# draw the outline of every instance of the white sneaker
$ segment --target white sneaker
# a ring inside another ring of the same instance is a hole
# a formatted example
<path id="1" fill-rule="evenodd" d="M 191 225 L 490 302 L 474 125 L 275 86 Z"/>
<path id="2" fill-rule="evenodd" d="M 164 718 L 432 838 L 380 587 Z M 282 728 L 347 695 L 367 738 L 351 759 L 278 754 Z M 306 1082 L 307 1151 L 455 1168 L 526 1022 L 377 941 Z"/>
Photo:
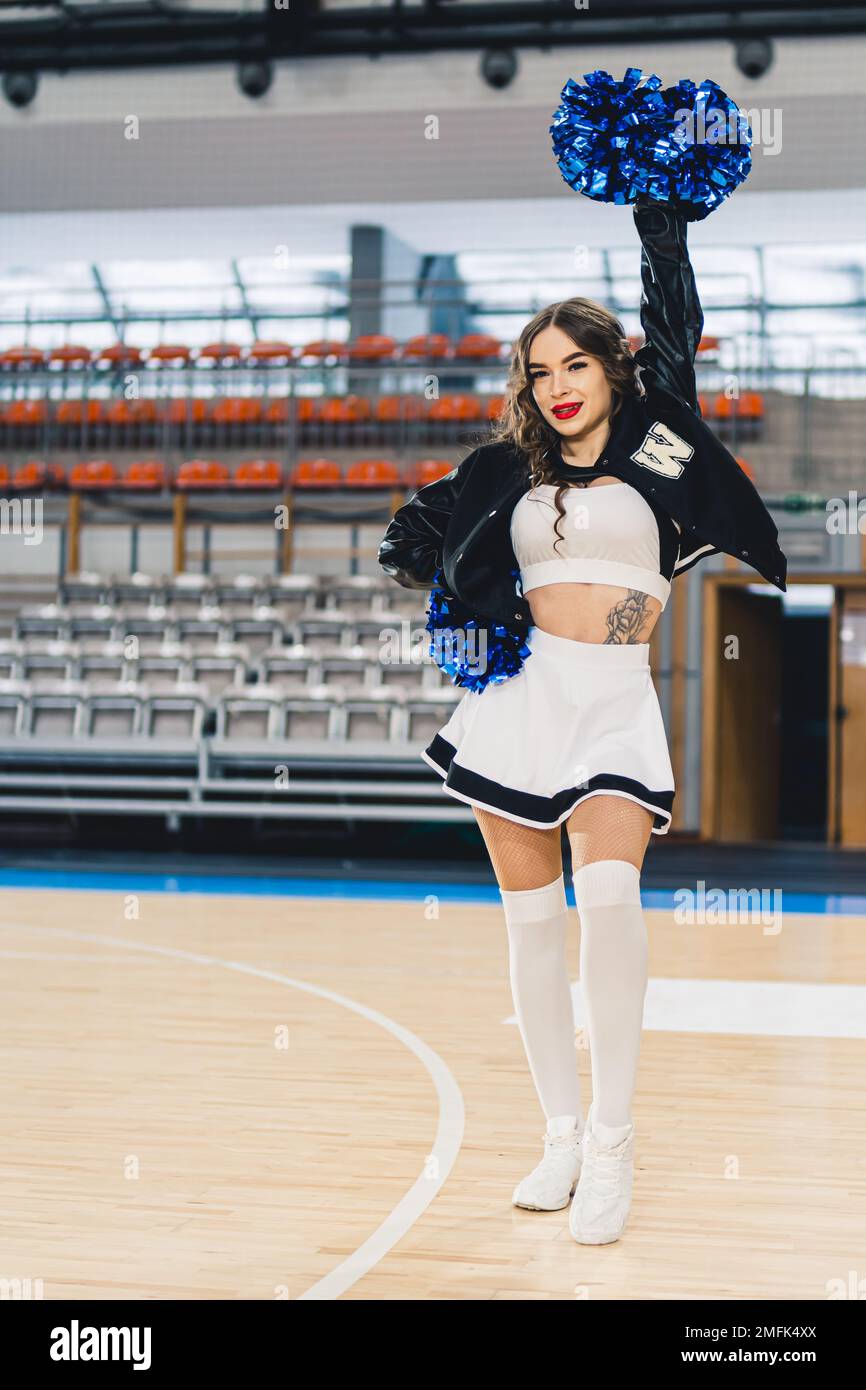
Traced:
<path id="1" fill-rule="evenodd" d="M 544 1156 L 532 1172 L 518 1183 L 514 1190 L 512 1200 L 514 1205 L 531 1210 L 558 1210 L 567 1206 L 574 1191 L 581 1169 L 582 1136 L 572 1117 L 555 1117 L 548 1125 L 544 1138 Z"/>
<path id="2" fill-rule="evenodd" d="M 633 1173 L 634 1125 L 630 1125 L 628 1135 L 614 1147 L 604 1148 L 592 1130 L 592 1107 L 591 1105 L 584 1132 L 582 1169 L 571 1207 L 569 1219 L 570 1233 L 577 1242 L 587 1244 L 611 1243 L 619 1238 L 624 1228 L 630 1207 Z"/>

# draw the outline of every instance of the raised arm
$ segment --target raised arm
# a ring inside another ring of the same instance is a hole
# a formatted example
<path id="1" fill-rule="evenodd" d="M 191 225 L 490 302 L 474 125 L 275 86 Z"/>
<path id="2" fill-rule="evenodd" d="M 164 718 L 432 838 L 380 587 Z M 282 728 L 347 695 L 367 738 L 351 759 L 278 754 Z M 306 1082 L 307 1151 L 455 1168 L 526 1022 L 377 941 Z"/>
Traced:
<path id="1" fill-rule="evenodd" d="M 640 199 L 633 206 L 633 217 L 642 243 L 641 262 L 642 289 L 640 315 L 646 342 L 635 354 L 645 387 L 657 384 L 686 402 L 700 415 L 694 370 L 694 360 L 701 336 L 704 320 L 686 242 L 687 219 L 671 205 Z"/>
<path id="2" fill-rule="evenodd" d="M 455 468 L 441 478 L 421 488 L 395 513 L 378 548 L 378 561 L 384 572 L 406 588 L 430 588 L 435 570 L 442 564 L 442 545 L 453 509 L 473 463 L 480 452 L 477 448 Z"/>

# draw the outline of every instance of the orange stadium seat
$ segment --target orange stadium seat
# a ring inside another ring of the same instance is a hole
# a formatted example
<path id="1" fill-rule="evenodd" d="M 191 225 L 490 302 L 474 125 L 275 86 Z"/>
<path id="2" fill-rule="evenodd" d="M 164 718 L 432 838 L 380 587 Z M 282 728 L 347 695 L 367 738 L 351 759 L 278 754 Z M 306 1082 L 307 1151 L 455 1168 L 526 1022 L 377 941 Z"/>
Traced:
<path id="1" fill-rule="evenodd" d="M 374 418 L 381 423 L 390 423 L 401 419 L 401 407 L 402 397 L 394 395 L 382 396 L 376 401 L 374 409 Z"/>
<path id="2" fill-rule="evenodd" d="M 309 423 L 318 418 L 318 411 L 322 398 L 306 396 L 295 396 L 293 397 L 277 397 L 268 401 L 264 408 L 262 417 L 265 422 L 271 424 L 283 424 L 288 421 L 290 409 L 294 411 L 296 420 L 300 423 Z"/>
<path id="3" fill-rule="evenodd" d="M 93 355 L 96 363 L 105 363 L 118 366 L 125 365 L 133 365 L 141 363 L 143 359 L 142 349 L 119 342 L 99 350 Z"/>
<path id="4" fill-rule="evenodd" d="M 369 420 L 372 414 L 370 402 L 366 398 L 355 395 L 324 400 L 316 417 L 320 422 L 349 424 Z"/>
<path id="5" fill-rule="evenodd" d="M 0 488 L 6 487 L 9 483 L 10 479 L 10 474 L 8 465 L 0 462 Z"/>
<path id="6" fill-rule="evenodd" d="M 450 358 L 453 354 L 453 346 L 448 336 L 440 333 L 418 334 L 408 340 L 404 345 L 400 354 L 403 360 L 416 360 L 425 361 L 444 360 Z"/>
<path id="7" fill-rule="evenodd" d="M 428 413 L 428 419 L 438 421 L 455 421 L 478 420 L 482 418 L 482 411 L 480 399 L 472 393 L 461 395 L 446 395 L 431 403 Z"/>
<path id="8" fill-rule="evenodd" d="M 157 403 L 157 417 L 161 422 L 178 425 L 203 423 L 207 417 L 207 404 L 204 399 L 193 397 L 175 398 Z"/>
<path id="9" fill-rule="evenodd" d="M 47 415 L 45 400 L 22 399 L 11 402 L 6 409 L 4 418 L 6 424 L 18 427 L 24 426 L 29 427 L 42 424 L 46 421 Z"/>
<path id="10" fill-rule="evenodd" d="M 419 461 L 414 468 L 414 487 L 419 488 L 429 483 L 437 481 L 453 469 L 454 465 L 452 461 L 430 458 Z"/>
<path id="11" fill-rule="evenodd" d="M 261 418 L 262 410 L 262 401 L 256 397 L 244 397 L 236 398 L 228 397 L 216 402 L 211 411 L 210 419 L 215 423 L 226 425 L 234 425 L 254 423 Z"/>
<path id="12" fill-rule="evenodd" d="M 45 356 L 41 350 L 24 345 L 19 345 L 10 348 L 0 353 L 0 367 L 13 369 L 18 368 L 30 369 L 43 365 Z"/>
<path id="13" fill-rule="evenodd" d="M 752 391 L 744 391 L 739 398 L 730 398 L 720 392 L 715 399 L 715 419 L 728 421 L 735 417 L 742 420 L 757 421 L 763 418 L 764 412 L 764 401 L 760 393 Z"/>
<path id="14" fill-rule="evenodd" d="M 263 417 L 266 424 L 283 424 L 289 419 L 289 402 L 287 397 L 278 397 L 268 402 L 265 407 Z"/>
<path id="15" fill-rule="evenodd" d="M 353 461 L 346 470 L 345 479 L 347 485 L 353 487 L 378 487 L 399 485 L 401 481 L 398 467 L 392 460 L 377 458 Z"/>
<path id="16" fill-rule="evenodd" d="M 406 395 L 388 395 L 380 398 L 376 402 L 374 411 L 375 419 L 381 423 L 389 423 L 404 420 L 419 420 L 424 418 L 425 410 L 425 403 L 422 397 Z"/>
<path id="17" fill-rule="evenodd" d="M 749 479 L 753 482 L 755 481 L 754 471 L 745 459 L 739 456 L 736 456 L 736 461 Z"/>
<path id="18" fill-rule="evenodd" d="M 105 406 L 103 414 L 106 421 L 111 424 L 123 427 L 131 427 L 148 423 L 154 423 L 157 418 L 157 411 L 156 402 L 151 399 L 140 399 L 128 400 L 122 399 L 110 402 Z"/>
<path id="19" fill-rule="evenodd" d="M 191 351 L 188 346 L 180 344 L 160 344 L 151 349 L 148 355 L 150 361 L 158 365 L 171 364 L 188 364 L 191 359 Z"/>
<path id="20" fill-rule="evenodd" d="M 486 334 L 466 334 L 459 341 L 455 350 L 456 359 L 477 360 L 499 360 L 502 350 L 502 344 L 500 340 Z"/>
<path id="21" fill-rule="evenodd" d="M 333 460 L 325 458 L 317 458 L 310 460 L 301 460 L 289 477 L 293 487 L 343 486 L 342 474 L 339 465 Z"/>
<path id="22" fill-rule="evenodd" d="M 351 360 L 360 361 L 375 361 L 392 360 L 397 354 L 398 346 L 395 338 L 382 334 L 367 334 L 360 336 L 349 345 L 348 354 Z"/>
<path id="23" fill-rule="evenodd" d="M 715 420 L 718 431 L 723 438 L 730 433 L 743 440 L 753 440 L 759 436 L 764 412 L 763 397 L 756 391 L 744 391 L 739 398 L 730 399 L 720 392 L 715 401 Z"/>
<path id="24" fill-rule="evenodd" d="M 201 347 L 197 353 L 198 362 L 239 362 L 242 355 L 241 345 L 230 342 L 214 342 Z"/>
<path id="25" fill-rule="evenodd" d="M 45 463 L 36 461 L 32 461 L 18 466 L 15 470 L 12 480 L 12 488 L 19 490 L 40 490 L 56 480 L 54 474 L 50 473 Z"/>
<path id="26" fill-rule="evenodd" d="M 347 357 L 347 345 L 339 340 L 314 340 L 304 346 L 301 350 L 301 357 L 311 357 L 321 360 L 331 357 L 335 357 L 341 360 Z"/>
<path id="27" fill-rule="evenodd" d="M 44 464 L 37 462 L 29 462 L 18 466 L 14 469 L 9 485 L 14 489 L 31 489 L 35 490 L 43 488 L 46 478 L 46 470 Z"/>
<path id="28" fill-rule="evenodd" d="M 113 463 L 109 460 L 91 460 L 73 465 L 69 475 L 69 487 L 75 490 L 98 490 L 117 486 L 117 474 Z"/>
<path id="29" fill-rule="evenodd" d="M 765 411 L 764 399 L 761 393 L 753 391 L 746 391 L 741 398 L 741 412 L 744 418 L 759 421 L 763 419 Z"/>
<path id="30" fill-rule="evenodd" d="M 80 366 L 90 364 L 92 352 L 86 346 L 69 344 L 49 351 L 48 359 L 49 365 L 56 365 L 62 368 Z"/>
<path id="31" fill-rule="evenodd" d="M 235 484 L 238 488 L 251 489 L 261 488 L 276 489 L 282 487 L 282 469 L 280 464 L 277 460 L 269 459 L 253 459 L 239 464 L 235 472 L 234 479 Z"/>
<path id="32" fill-rule="evenodd" d="M 700 413 L 702 417 L 706 417 L 710 407 L 707 398 L 704 394 L 699 392 L 697 399 Z"/>
<path id="33" fill-rule="evenodd" d="M 486 416 L 489 421 L 494 421 L 498 419 L 502 413 L 506 403 L 506 397 L 501 395 L 490 398 L 487 404 L 486 411 Z"/>
<path id="34" fill-rule="evenodd" d="M 61 425 L 81 425 L 85 423 L 92 424 L 98 423 L 102 417 L 103 402 L 97 399 L 87 400 L 65 400 L 58 403 L 55 418 L 57 423 Z"/>
<path id="35" fill-rule="evenodd" d="M 161 460 L 137 460 L 131 464 L 121 482 L 122 487 L 133 489 L 161 489 L 165 486 L 166 478 L 166 468 Z"/>
<path id="36" fill-rule="evenodd" d="M 254 364 L 259 363 L 281 361 L 290 362 L 297 356 L 297 349 L 290 344 L 277 340 L 256 340 L 248 351 L 248 361 Z"/>
<path id="37" fill-rule="evenodd" d="M 213 489 L 222 488 L 230 483 L 229 469 L 225 464 L 217 460 L 203 459 L 194 459 L 183 462 L 179 469 L 176 481 L 176 487 L 181 490 L 198 489 Z"/>

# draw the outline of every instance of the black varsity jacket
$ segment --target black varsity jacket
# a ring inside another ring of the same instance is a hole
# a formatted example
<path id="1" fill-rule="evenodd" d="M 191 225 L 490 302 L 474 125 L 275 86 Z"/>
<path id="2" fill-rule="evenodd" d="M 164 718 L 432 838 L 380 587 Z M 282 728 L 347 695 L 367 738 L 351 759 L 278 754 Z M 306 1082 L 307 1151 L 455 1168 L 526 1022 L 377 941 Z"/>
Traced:
<path id="1" fill-rule="evenodd" d="M 659 507 L 680 524 L 679 548 L 672 576 L 687 570 L 706 555 L 723 552 L 741 559 L 781 591 L 786 588 L 787 559 L 778 545 L 778 529 L 753 484 L 700 416 L 693 364 L 703 325 L 703 315 L 687 250 L 685 218 L 668 204 L 637 202 L 632 209 L 641 242 L 641 322 L 646 342 L 635 354 L 641 396 L 626 398 L 615 418 L 602 460 L 606 472 L 632 485 L 653 508 Z M 421 488 L 396 512 L 378 548 L 378 561 L 384 571 L 406 588 L 430 588 L 437 568 L 442 568 L 448 591 L 481 618 L 524 632 L 533 623 L 528 601 L 523 597 L 509 530 L 513 507 L 531 485 L 526 456 L 512 444 L 491 443 L 475 448 L 450 474 Z"/>

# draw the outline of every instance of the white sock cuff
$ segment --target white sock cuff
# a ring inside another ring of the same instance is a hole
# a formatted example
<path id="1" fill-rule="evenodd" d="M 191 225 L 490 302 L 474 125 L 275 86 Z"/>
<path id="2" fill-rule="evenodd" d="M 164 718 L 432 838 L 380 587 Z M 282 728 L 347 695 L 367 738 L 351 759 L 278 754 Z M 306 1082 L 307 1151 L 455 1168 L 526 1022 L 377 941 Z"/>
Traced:
<path id="1" fill-rule="evenodd" d="M 585 864 L 572 873 L 577 909 L 621 903 L 635 903 L 640 905 L 640 870 L 628 861 L 616 859 L 606 859 Z"/>
<path id="2" fill-rule="evenodd" d="M 527 923 L 546 920 L 568 912 L 568 907 L 563 872 L 549 884 L 535 889 L 519 890 L 506 890 L 499 888 L 507 921 L 511 923 Z"/>

